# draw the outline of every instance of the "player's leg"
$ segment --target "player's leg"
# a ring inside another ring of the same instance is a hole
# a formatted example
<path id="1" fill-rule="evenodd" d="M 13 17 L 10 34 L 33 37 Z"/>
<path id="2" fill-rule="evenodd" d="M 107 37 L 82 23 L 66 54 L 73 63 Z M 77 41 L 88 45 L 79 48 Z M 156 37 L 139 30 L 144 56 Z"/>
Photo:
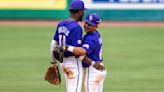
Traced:
<path id="1" fill-rule="evenodd" d="M 81 61 L 77 60 L 79 59 L 73 58 L 65 58 L 62 64 L 61 63 L 61 67 L 63 71 L 66 82 L 67 92 L 81 92 L 82 77 L 83 72 L 82 67 Z"/>
<path id="2" fill-rule="evenodd" d="M 96 81 L 95 82 L 95 77 L 91 75 L 93 75 L 89 68 L 86 68 L 85 76 L 84 83 L 84 92 L 97 92 L 98 88 L 98 85 Z"/>
<path id="3" fill-rule="evenodd" d="M 98 91 L 96 92 L 103 92 L 103 86 L 104 80 L 100 82 L 98 87 Z"/>
<path id="4" fill-rule="evenodd" d="M 86 68 L 85 77 L 84 84 L 84 88 L 85 92 L 102 92 L 103 88 L 103 84 L 106 74 L 106 70 L 102 72 L 98 70 L 97 70 L 91 66 L 88 68 Z"/>

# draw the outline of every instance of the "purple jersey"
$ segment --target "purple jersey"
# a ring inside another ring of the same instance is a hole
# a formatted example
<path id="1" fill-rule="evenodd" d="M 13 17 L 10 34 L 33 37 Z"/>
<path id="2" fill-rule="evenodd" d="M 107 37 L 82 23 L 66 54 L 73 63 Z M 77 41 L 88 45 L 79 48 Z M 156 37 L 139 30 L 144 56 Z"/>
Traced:
<path id="1" fill-rule="evenodd" d="M 55 39 L 58 43 L 60 47 L 61 46 L 67 44 L 73 46 L 79 46 L 77 47 L 81 46 L 82 34 L 82 29 L 80 25 L 74 20 L 68 21 L 70 20 L 65 20 L 63 21 L 62 21 L 58 24 L 55 35 L 54 36 L 54 41 Z M 65 57 L 73 56 L 73 53 L 69 52 L 65 52 Z"/>
<path id="2" fill-rule="evenodd" d="M 94 61 L 103 61 L 102 54 L 102 40 L 100 36 L 100 33 L 98 31 L 94 31 L 96 32 L 88 33 L 86 34 L 83 39 L 82 46 L 86 51 L 87 52 L 86 56 L 87 56 Z M 89 65 L 83 62 L 83 66 L 86 67 L 90 66 Z"/>

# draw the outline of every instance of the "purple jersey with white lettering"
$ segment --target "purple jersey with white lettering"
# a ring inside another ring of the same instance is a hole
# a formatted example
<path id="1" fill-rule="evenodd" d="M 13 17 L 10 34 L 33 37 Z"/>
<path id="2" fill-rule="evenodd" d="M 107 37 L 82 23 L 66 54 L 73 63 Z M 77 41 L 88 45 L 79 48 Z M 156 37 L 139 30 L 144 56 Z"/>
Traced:
<path id="1" fill-rule="evenodd" d="M 54 36 L 54 40 L 56 40 L 58 42 L 59 46 L 67 44 L 73 46 L 81 47 L 79 46 L 81 46 L 82 34 L 82 30 L 81 26 L 76 22 L 78 21 L 72 20 L 66 20 L 62 21 L 58 24 L 55 35 Z M 65 52 L 64 56 L 66 57 L 73 56 L 73 53 L 69 52 Z"/>
<path id="2" fill-rule="evenodd" d="M 98 31 L 94 31 L 96 32 L 88 33 L 84 36 L 82 43 L 82 47 L 86 50 L 87 54 L 85 55 L 88 56 L 91 60 L 96 61 L 103 61 L 102 54 L 102 40 L 100 36 L 100 33 Z M 83 66 L 85 67 L 88 67 L 89 65 L 83 62 Z"/>

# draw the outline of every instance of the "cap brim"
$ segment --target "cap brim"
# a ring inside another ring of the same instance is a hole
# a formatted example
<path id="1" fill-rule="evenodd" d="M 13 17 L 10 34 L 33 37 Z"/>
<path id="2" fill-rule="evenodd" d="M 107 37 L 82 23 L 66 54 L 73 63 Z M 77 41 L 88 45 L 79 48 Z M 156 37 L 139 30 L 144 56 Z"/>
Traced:
<path id="1" fill-rule="evenodd" d="M 84 8 L 84 10 L 90 10 L 88 8 Z"/>
<path id="2" fill-rule="evenodd" d="M 86 8 L 82 8 L 84 9 L 78 9 L 81 10 L 89 10 Z"/>
<path id="3" fill-rule="evenodd" d="M 87 8 L 81 9 L 69 8 L 69 10 L 89 10 Z"/>
<path id="4" fill-rule="evenodd" d="M 84 20 L 84 21 L 93 26 L 97 25 L 96 24 L 91 22 L 92 21 L 86 20 Z"/>

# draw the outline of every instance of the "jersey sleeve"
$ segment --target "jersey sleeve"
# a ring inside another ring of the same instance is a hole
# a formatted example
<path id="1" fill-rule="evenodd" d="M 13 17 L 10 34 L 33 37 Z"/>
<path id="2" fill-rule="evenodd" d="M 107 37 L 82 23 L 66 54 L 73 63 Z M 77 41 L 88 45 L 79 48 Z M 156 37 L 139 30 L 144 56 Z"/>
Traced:
<path id="1" fill-rule="evenodd" d="M 58 27 L 57 25 L 56 31 L 54 35 L 54 38 L 53 39 L 57 41 L 58 41 Z"/>
<path id="2" fill-rule="evenodd" d="M 94 40 L 90 39 L 92 38 L 86 37 L 83 39 L 82 46 L 86 51 L 88 56 L 92 51 L 93 51 L 95 47 L 94 42 Z"/>
<path id="3" fill-rule="evenodd" d="M 82 40 L 82 29 L 79 25 L 79 27 L 76 27 L 71 34 L 72 39 L 71 44 L 73 46 L 79 46 L 77 47 L 81 46 Z"/>

